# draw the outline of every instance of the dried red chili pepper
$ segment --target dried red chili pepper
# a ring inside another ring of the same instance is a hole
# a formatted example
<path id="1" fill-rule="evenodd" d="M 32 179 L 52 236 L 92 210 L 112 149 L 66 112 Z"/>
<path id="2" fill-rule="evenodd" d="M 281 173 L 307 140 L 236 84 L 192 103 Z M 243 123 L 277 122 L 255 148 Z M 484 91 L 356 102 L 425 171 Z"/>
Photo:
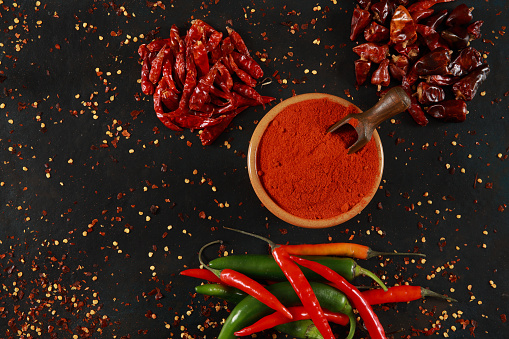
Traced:
<path id="1" fill-rule="evenodd" d="M 417 23 L 420 21 L 429 17 L 434 13 L 434 9 L 428 8 L 430 9 L 424 9 L 410 13 L 415 23 Z"/>
<path id="2" fill-rule="evenodd" d="M 409 66 L 409 59 L 404 55 L 393 55 L 390 61 L 389 66 L 389 71 L 392 77 L 396 79 L 397 80 L 401 81 L 406 74 L 407 74 Z"/>
<path id="3" fill-rule="evenodd" d="M 164 82 L 160 81 L 155 91 L 153 96 L 154 110 L 158 118 L 166 127 L 171 129 L 175 131 L 182 131 L 182 128 L 173 123 L 172 119 L 168 113 L 165 113 L 163 107 L 162 108 L 161 94 L 164 88 Z"/>
<path id="4" fill-rule="evenodd" d="M 439 47 L 420 58 L 414 65 L 412 69 L 418 76 L 422 76 L 438 74 L 439 75 L 444 75 L 448 73 L 448 66 L 450 62 L 450 50 L 442 47 Z"/>
<path id="5" fill-rule="evenodd" d="M 385 86 L 383 87 L 389 86 L 390 82 L 389 67 L 389 59 L 384 59 L 380 64 L 378 68 L 373 72 L 373 74 L 371 78 L 371 83 L 378 86 L 378 90 L 380 90 L 381 86 Z"/>
<path id="6" fill-rule="evenodd" d="M 424 82 L 420 82 L 417 88 L 417 98 L 420 104 L 425 105 L 442 101 L 445 99 L 445 93 L 443 89 L 437 86 Z"/>
<path id="7" fill-rule="evenodd" d="M 189 111 L 189 100 L 194 88 L 197 83 L 197 73 L 192 52 L 191 46 L 186 48 L 186 55 L 185 59 L 186 63 L 186 75 L 181 97 L 180 99 L 179 106 L 177 110 L 172 113 L 177 116 L 182 115 Z"/>
<path id="8" fill-rule="evenodd" d="M 419 24 L 416 24 L 416 29 L 418 33 L 423 39 L 427 46 L 431 51 L 441 47 L 442 48 L 449 49 L 447 42 L 442 38 L 440 34 L 433 29 L 431 27 Z"/>
<path id="9" fill-rule="evenodd" d="M 479 51 L 472 47 L 469 47 L 462 50 L 459 54 L 454 61 L 452 61 L 449 67 L 449 71 L 451 75 L 458 77 L 458 76 L 462 76 L 469 73 L 474 69 L 482 65 L 482 57 Z"/>
<path id="10" fill-rule="evenodd" d="M 170 43 L 170 40 L 168 39 L 157 39 L 155 40 L 154 40 L 147 45 L 147 49 L 151 52 L 157 52 L 161 50 L 162 47 Z"/>
<path id="11" fill-rule="evenodd" d="M 173 69 L 172 56 L 170 52 L 172 51 L 168 50 L 169 52 L 167 56 L 165 56 L 164 62 L 163 64 L 162 77 L 167 81 L 168 87 L 170 90 L 176 93 L 179 93 L 179 91 L 176 87 L 175 83 L 173 79 L 173 73 L 172 75 Z"/>
<path id="12" fill-rule="evenodd" d="M 210 102 L 210 98 L 209 93 L 214 82 L 215 78 L 217 74 L 217 66 L 212 66 L 207 74 L 200 78 L 191 95 L 189 101 L 189 108 L 192 110 L 201 111 L 202 107 L 207 103 Z"/>
<path id="13" fill-rule="evenodd" d="M 428 289 L 419 286 L 403 285 L 391 287 L 386 291 L 379 289 L 372 289 L 362 292 L 363 297 L 367 300 L 370 305 L 374 305 L 390 303 L 408 302 L 421 299 L 427 297 L 434 297 L 448 300 L 449 301 L 456 301 L 456 300 L 432 291 Z"/>
<path id="14" fill-rule="evenodd" d="M 370 11 L 373 12 L 373 19 L 379 22 L 380 24 L 385 25 L 385 24 L 387 20 L 394 12 L 397 6 L 395 2 L 391 0 L 382 0 L 378 2 L 376 2 L 370 6 Z"/>
<path id="15" fill-rule="evenodd" d="M 236 32 L 233 28 L 227 27 L 227 30 L 233 44 L 236 50 L 242 54 L 249 56 L 251 54 L 250 53 L 244 41 L 240 35 L 240 34 Z"/>
<path id="16" fill-rule="evenodd" d="M 439 29 L 438 28 L 446 18 L 448 15 L 448 11 L 447 9 L 443 9 L 436 14 L 426 19 L 424 23 L 423 24 L 435 30 Z"/>
<path id="17" fill-rule="evenodd" d="M 191 26 L 188 30 L 184 39 L 186 47 L 194 45 L 195 42 L 204 38 L 204 28 L 202 24 L 201 26 L 201 20 L 194 20 L 191 25 Z"/>
<path id="18" fill-rule="evenodd" d="M 473 18 L 472 12 L 473 8 L 469 8 L 466 4 L 460 4 L 453 9 L 447 18 L 445 22 L 446 25 L 449 26 L 465 25 L 469 23 Z"/>
<path id="19" fill-rule="evenodd" d="M 230 54 L 234 51 L 235 48 L 231 39 L 231 37 L 227 37 L 222 41 L 221 46 L 221 50 L 223 54 L 223 56 L 226 56 Z"/>
<path id="20" fill-rule="evenodd" d="M 225 92 L 228 93 L 231 89 L 233 86 L 233 81 L 232 77 L 230 73 L 223 63 L 219 61 L 216 63 L 219 74 L 216 77 L 216 82 L 221 89 Z"/>
<path id="21" fill-rule="evenodd" d="M 148 56 L 149 52 L 145 45 L 141 45 L 139 49 L 139 51 L 142 56 L 141 82 L 141 86 L 142 92 L 146 95 L 152 95 L 154 92 L 154 84 L 149 80 L 150 66 L 149 58 Z"/>
<path id="22" fill-rule="evenodd" d="M 448 86 L 454 84 L 459 79 L 446 75 L 430 75 L 432 76 L 428 76 L 426 81 L 431 85 L 442 86 Z"/>
<path id="23" fill-rule="evenodd" d="M 162 47 L 153 61 L 152 61 L 149 75 L 149 79 L 153 84 L 157 84 L 160 78 L 162 73 L 162 69 L 166 50 L 169 50 L 169 47 L 167 45 L 163 45 Z"/>
<path id="24" fill-rule="evenodd" d="M 185 50 L 185 46 L 183 40 L 179 40 L 179 44 L 177 53 L 175 55 L 174 72 L 176 76 L 177 83 L 181 86 L 183 87 L 185 81 L 186 73 L 186 69 Z"/>
<path id="25" fill-rule="evenodd" d="M 364 37 L 366 41 L 371 42 L 379 42 L 384 41 L 389 39 L 389 29 L 379 24 L 375 21 L 372 21 L 370 25 L 364 30 Z"/>
<path id="26" fill-rule="evenodd" d="M 252 77 L 246 72 L 238 67 L 238 66 L 234 60 L 232 54 L 229 54 L 224 60 L 226 66 L 230 68 L 232 72 L 236 74 L 240 80 L 241 80 L 248 85 L 252 87 L 255 87 L 257 83 L 255 79 Z"/>
<path id="27" fill-rule="evenodd" d="M 473 99 L 476 94 L 479 87 L 486 79 L 490 71 L 489 65 L 485 64 L 478 67 L 455 83 L 454 83 L 452 88 L 455 95 L 456 99 L 460 99 L 468 101 Z"/>
<path id="28" fill-rule="evenodd" d="M 173 24 L 170 29 L 170 42 L 169 44 L 171 49 L 173 53 L 173 55 L 177 55 L 180 49 L 180 40 L 181 42 L 180 33 L 178 27 L 174 24 Z"/>
<path id="29" fill-rule="evenodd" d="M 369 74 L 371 66 L 371 61 L 367 60 L 359 59 L 354 62 L 355 68 L 356 86 L 361 86 L 366 80 Z"/>
<path id="30" fill-rule="evenodd" d="M 217 48 L 220 44 L 222 40 L 224 34 L 218 31 L 216 31 L 212 33 L 208 39 L 206 44 L 206 48 L 207 52 L 211 52 Z"/>
<path id="31" fill-rule="evenodd" d="M 466 102 L 462 100 L 447 100 L 431 106 L 427 108 L 427 113 L 433 117 L 444 121 L 451 122 L 462 122 L 466 119 L 466 115 L 468 114 Z"/>
<path id="32" fill-rule="evenodd" d="M 456 0 L 421 0 L 423 1 L 418 1 L 408 7 L 408 12 L 413 12 L 421 10 L 430 8 L 436 4 L 441 3 L 450 2 Z"/>
<path id="33" fill-rule="evenodd" d="M 425 115 L 425 114 L 421 106 L 415 96 L 411 95 L 411 93 L 407 88 L 406 90 L 408 95 L 410 96 L 411 100 L 411 104 L 410 106 L 407 110 L 408 112 L 412 117 L 415 122 L 421 126 L 426 126 L 429 122 Z"/>
<path id="34" fill-rule="evenodd" d="M 364 322 L 365 326 L 368 331 L 371 338 L 377 338 L 382 339 L 386 338 L 384 330 L 376 314 L 373 310 L 370 305 L 357 288 L 356 288 L 340 275 L 328 267 L 317 262 L 308 260 L 300 257 L 291 256 L 290 258 L 296 263 L 321 275 L 332 283 L 341 291 L 346 295 L 356 308 Z"/>
<path id="35" fill-rule="evenodd" d="M 368 9 L 371 4 L 372 1 L 370 0 L 357 0 L 357 2 L 361 8 L 366 9 Z"/>
<path id="36" fill-rule="evenodd" d="M 240 330 L 235 332 L 235 336 L 245 336 L 254 334 L 262 331 L 267 330 L 279 325 L 287 323 L 290 320 L 277 312 L 264 317 L 253 324 Z M 328 321 L 344 326 L 348 325 L 350 319 L 346 314 L 330 312 L 324 309 L 324 313 Z M 294 318 L 290 321 L 295 321 L 307 319 L 311 319 L 309 314 L 304 307 L 300 306 L 288 307 L 288 309 Z"/>
<path id="37" fill-rule="evenodd" d="M 353 11 L 351 22 L 351 27 L 350 40 L 354 42 L 362 31 L 367 27 L 371 20 L 371 14 L 368 10 L 360 8 L 361 7 L 356 7 Z"/>
<path id="38" fill-rule="evenodd" d="M 253 99 L 254 100 L 259 104 L 263 105 L 263 108 L 265 108 L 265 104 L 264 100 L 260 94 L 254 89 L 252 87 L 236 82 L 233 85 L 232 89 L 237 93 L 247 98 Z M 238 106 L 243 106 L 239 104 Z"/>
<path id="39" fill-rule="evenodd" d="M 231 113 L 225 116 L 218 124 L 204 128 L 199 135 L 200 140 L 203 146 L 209 145 L 213 143 L 221 134 L 226 129 L 233 119 L 237 115 L 248 107 L 238 107 Z"/>
<path id="40" fill-rule="evenodd" d="M 474 40 L 480 38 L 481 36 L 481 26 L 483 25 L 484 21 L 480 20 L 478 20 L 467 26 L 467 32 L 469 33 L 470 39 L 470 40 Z"/>
<path id="41" fill-rule="evenodd" d="M 368 42 L 354 47 L 352 50 L 363 59 L 371 61 L 377 64 L 381 62 L 386 58 L 389 53 L 389 49 L 388 45 L 383 45 L 375 43 Z"/>
<path id="42" fill-rule="evenodd" d="M 396 9 L 390 23 L 390 40 L 392 44 L 402 43 L 404 48 L 409 44 L 413 44 L 417 40 L 417 36 L 415 24 L 411 15 L 405 7 L 400 5 Z"/>
<path id="43" fill-rule="evenodd" d="M 192 53 L 194 60 L 195 65 L 197 69 L 199 77 L 207 74 L 209 70 L 209 59 L 207 53 L 206 47 L 205 46 L 201 40 L 197 40 L 192 47 Z"/>
<path id="44" fill-rule="evenodd" d="M 184 115 L 176 116 L 174 120 L 176 124 L 183 128 L 187 128 L 192 130 L 197 129 L 201 129 L 219 124 L 224 118 L 224 116 L 212 117 L 211 118 L 208 114 L 202 115 L 196 113 L 189 113 Z"/>
<path id="45" fill-rule="evenodd" d="M 446 30 L 444 30 L 440 33 L 442 38 L 447 41 L 448 45 L 455 49 L 462 49 L 468 46 L 470 40 L 470 36 L 468 32 L 466 27 L 460 26 L 454 26 Z"/>
<path id="46" fill-rule="evenodd" d="M 208 246 L 223 241 L 213 241 L 203 246 L 199 252 L 199 260 L 202 265 L 219 277 L 222 282 L 230 286 L 235 287 L 247 293 L 267 306 L 281 313 L 290 319 L 294 318 L 288 310 L 275 296 L 259 283 L 243 274 L 230 269 L 217 270 L 211 268 L 205 264 L 202 258 L 202 251 Z"/>
<path id="47" fill-rule="evenodd" d="M 264 73 L 262 69 L 258 63 L 254 59 L 247 55 L 238 53 L 234 51 L 231 54 L 236 65 L 246 72 L 252 77 L 256 79 L 263 77 Z"/>
<path id="48" fill-rule="evenodd" d="M 400 43 L 393 46 L 396 51 L 400 54 L 405 56 L 410 60 L 414 60 L 419 56 L 420 52 L 420 48 L 418 44 L 405 45 L 402 43 Z"/>

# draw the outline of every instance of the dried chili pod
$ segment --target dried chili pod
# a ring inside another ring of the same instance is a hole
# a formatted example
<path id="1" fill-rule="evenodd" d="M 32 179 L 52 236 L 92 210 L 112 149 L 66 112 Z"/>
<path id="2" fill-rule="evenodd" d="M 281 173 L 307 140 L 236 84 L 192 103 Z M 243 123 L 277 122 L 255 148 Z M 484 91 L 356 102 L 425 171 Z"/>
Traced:
<path id="1" fill-rule="evenodd" d="M 394 1 L 390 0 L 382 0 L 380 1 L 375 3 L 371 5 L 370 10 L 373 14 L 373 18 L 377 21 L 383 25 L 384 25 L 389 17 L 393 14 L 395 10 L 397 5 Z"/>
<path id="2" fill-rule="evenodd" d="M 264 72 L 259 64 L 251 57 L 247 55 L 238 53 L 234 51 L 230 54 L 237 65 L 251 76 L 256 79 L 263 77 Z"/>
<path id="3" fill-rule="evenodd" d="M 465 25 L 469 23 L 473 19 L 473 15 L 472 14 L 473 8 L 469 8 L 466 4 L 460 4 L 453 9 L 447 18 L 445 22 L 446 25 L 450 27 L 460 25 Z"/>
<path id="4" fill-rule="evenodd" d="M 448 73 L 448 66 L 450 62 L 450 50 L 440 47 L 428 53 L 422 57 L 414 64 L 413 68 L 418 76 L 434 75 L 435 74 L 443 75 Z"/>
<path id="5" fill-rule="evenodd" d="M 420 48 L 418 44 L 405 45 L 405 46 L 401 43 L 400 43 L 393 46 L 396 51 L 400 54 L 406 56 L 409 60 L 413 60 L 417 58 L 418 57 L 420 52 Z"/>
<path id="6" fill-rule="evenodd" d="M 457 78 L 446 75 L 430 75 L 432 76 L 428 76 L 426 82 L 427 82 L 431 85 L 442 86 L 448 86 L 453 84 L 458 80 Z"/>
<path id="7" fill-rule="evenodd" d="M 372 76 L 371 79 L 371 83 L 378 86 L 378 90 L 380 90 L 381 86 L 385 86 L 383 87 L 389 86 L 390 82 L 389 67 L 389 59 L 384 59 L 379 65 L 379 67 L 374 71 Z"/>
<path id="8" fill-rule="evenodd" d="M 430 27 L 421 24 L 417 24 L 416 29 L 418 33 L 423 39 L 427 46 L 431 51 L 435 50 L 437 48 L 441 47 L 449 49 L 446 41 L 442 38 L 440 34 Z"/>
<path id="9" fill-rule="evenodd" d="M 357 0 L 357 2 L 361 8 L 366 9 L 368 9 L 371 4 L 372 1 L 370 0 Z"/>
<path id="10" fill-rule="evenodd" d="M 371 61 L 367 60 L 359 59 L 354 62 L 355 68 L 356 86 L 361 86 L 366 80 L 369 74 L 371 66 Z"/>
<path id="11" fill-rule="evenodd" d="M 406 74 L 407 74 L 409 67 L 409 59 L 404 55 L 393 55 L 390 61 L 389 66 L 389 71 L 392 77 L 400 81 L 401 81 Z"/>
<path id="12" fill-rule="evenodd" d="M 450 46 L 455 49 L 462 49 L 467 47 L 469 43 L 470 39 L 470 35 L 468 32 L 466 27 L 460 26 L 454 26 L 450 28 L 441 32 L 441 37 L 446 40 L 449 45 Z"/>
<path id="13" fill-rule="evenodd" d="M 200 40 L 197 40 L 192 47 L 192 53 L 194 60 L 194 62 L 198 72 L 198 75 L 201 76 L 206 75 L 209 71 L 209 60 L 206 47 L 204 43 Z"/>
<path id="14" fill-rule="evenodd" d="M 421 126 L 426 126 L 429 122 L 425 115 L 425 114 L 421 106 L 417 100 L 414 96 L 410 95 L 409 91 L 406 91 L 408 92 L 411 99 L 411 104 L 409 108 L 407 110 L 408 112 L 412 117 L 415 122 Z"/>
<path id="15" fill-rule="evenodd" d="M 389 29 L 379 24 L 375 21 L 372 21 L 370 25 L 364 30 L 364 37 L 366 41 L 371 42 L 380 42 L 386 40 L 388 40 L 390 35 Z"/>
<path id="16" fill-rule="evenodd" d="M 237 32 L 232 28 L 227 26 L 227 30 L 230 38 L 236 50 L 242 54 L 249 56 L 251 54 L 250 53 L 244 41 L 238 32 Z"/>
<path id="17" fill-rule="evenodd" d="M 209 145 L 215 141 L 219 136 L 228 126 L 236 115 L 237 115 L 247 108 L 247 107 L 240 107 L 236 109 L 232 112 L 227 115 L 218 123 L 214 125 L 205 127 L 201 132 L 199 136 L 201 141 L 202 145 Z"/>
<path id="18" fill-rule="evenodd" d="M 354 42 L 362 31 L 368 26 L 370 22 L 372 17 L 371 13 L 367 10 L 363 9 L 357 6 L 352 13 L 351 25 L 351 29 L 350 40 Z"/>
<path id="19" fill-rule="evenodd" d="M 422 0 L 414 3 L 410 6 L 408 7 L 408 11 L 411 12 L 419 11 L 420 10 L 427 9 L 432 7 L 436 4 L 441 3 L 454 1 L 456 0 Z"/>
<path id="20" fill-rule="evenodd" d="M 455 95 L 456 99 L 460 99 L 468 101 L 473 99 L 476 94 L 479 87 L 486 79 L 490 71 L 488 64 L 485 64 L 480 66 L 475 69 L 470 73 L 455 83 L 454 83 L 452 88 Z"/>
<path id="21" fill-rule="evenodd" d="M 476 21 L 467 26 L 467 32 L 468 32 L 470 36 L 470 40 L 474 40 L 480 38 L 481 36 L 481 31 L 480 31 L 482 24 L 483 26 L 484 21 L 480 20 Z"/>
<path id="22" fill-rule="evenodd" d="M 417 98 L 420 104 L 425 105 L 442 101 L 445 99 L 445 93 L 443 89 L 437 86 L 424 82 L 420 82 L 417 88 Z"/>
<path id="23" fill-rule="evenodd" d="M 417 23 L 422 20 L 427 18 L 433 14 L 434 13 L 434 9 L 428 8 L 430 9 L 424 9 L 417 11 L 411 13 L 413 19 L 415 23 Z"/>
<path id="24" fill-rule="evenodd" d="M 427 108 L 427 113 L 433 117 L 448 122 L 462 122 L 466 120 L 466 115 L 468 114 L 466 102 L 462 100 L 446 100 L 448 101 L 443 101 L 438 104 L 433 105 Z"/>
<path id="25" fill-rule="evenodd" d="M 354 47 L 352 50 L 363 59 L 371 61 L 378 64 L 379 63 L 386 58 L 389 52 L 389 45 L 383 45 L 375 43 L 368 42 Z"/>
<path id="26" fill-rule="evenodd" d="M 451 75 L 458 77 L 458 76 L 462 76 L 469 73 L 474 69 L 482 65 L 482 57 L 479 51 L 472 47 L 469 47 L 462 50 L 459 54 L 454 61 L 452 61 L 449 67 L 449 71 Z"/>
<path id="27" fill-rule="evenodd" d="M 432 16 L 431 16 L 424 21 L 423 24 L 435 30 L 437 30 L 437 29 L 447 17 L 448 15 L 448 11 L 447 9 L 443 9 L 436 14 Z"/>
<path id="28" fill-rule="evenodd" d="M 390 41 L 394 44 L 402 43 L 404 47 L 415 42 L 417 38 L 416 28 L 412 17 L 408 10 L 403 6 L 399 5 L 396 9 L 390 23 Z"/>

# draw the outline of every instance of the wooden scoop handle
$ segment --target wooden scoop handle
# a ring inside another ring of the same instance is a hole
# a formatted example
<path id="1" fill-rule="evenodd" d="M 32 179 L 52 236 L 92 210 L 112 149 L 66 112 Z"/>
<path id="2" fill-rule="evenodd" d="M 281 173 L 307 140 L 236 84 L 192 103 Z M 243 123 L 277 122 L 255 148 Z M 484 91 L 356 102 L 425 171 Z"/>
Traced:
<path id="1" fill-rule="evenodd" d="M 411 104 L 411 99 L 403 88 L 399 87 L 393 87 L 371 108 L 363 112 L 361 118 L 365 125 L 369 125 L 373 129 L 377 127 L 382 122 L 406 110 Z"/>

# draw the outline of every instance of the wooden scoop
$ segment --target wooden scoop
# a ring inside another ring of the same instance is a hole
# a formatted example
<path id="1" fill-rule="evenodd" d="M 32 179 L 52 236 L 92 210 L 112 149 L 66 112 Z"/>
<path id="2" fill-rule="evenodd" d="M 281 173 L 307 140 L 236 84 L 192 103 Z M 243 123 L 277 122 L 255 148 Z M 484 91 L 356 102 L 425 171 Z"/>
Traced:
<path id="1" fill-rule="evenodd" d="M 348 148 L 348 153 L 350 154 L 356 152 L 364 146 L 371 140 L 374 129 L 382 122 L 404 111 L 410 106 L 411 102 L 410 98 L 403 88 L 399 87 L 394 87 L 387 92 L 373 107 L 361 113 L 354 113 L 349 114 L 333 125 L 327 130 L 327 133 L 331 133 L 335 131 L 345 124 L 349 123 L 352 119 L 356 120 L 351 123 L 358 135 L 357 141 Z"/>

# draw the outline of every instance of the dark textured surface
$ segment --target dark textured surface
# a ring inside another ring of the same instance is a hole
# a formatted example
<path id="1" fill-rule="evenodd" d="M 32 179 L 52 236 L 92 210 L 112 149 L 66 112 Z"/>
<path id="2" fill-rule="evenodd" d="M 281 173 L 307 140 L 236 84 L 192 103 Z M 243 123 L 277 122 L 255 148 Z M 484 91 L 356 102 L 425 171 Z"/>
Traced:
<path id="1" fill-rule="evenodd" d="M 269 55 L 263 69 L 270 78 L 277 72 L 283 82 L 275 82 L 258 90 L 280 100 L 296 94 L 318 91 L 345 97 L 348 89 L 355 104 L 365 110 L 378 100 L 372 85 L 355 90 L 354 84 L 352 43 L 348 38 L 353 1 L 296 2 L 292 1 L 224 1 L 201 3 L 193 1 L 162 1 L 167 8 L 149 7 L 146 1 L 123 1 L 125 12 L 104 2 L 81 1 L 67 2 L 42 0 L 38 6 L 35 2 L 0 1 L 0 70 L 5 78 L 0 85 L 0 201 L 0 285 L 0 337 L 27 335 L 49 338 L 48 330 L 60 338 L 96 336 L 101 325 L 104 338 L 124 337 L 177 338 L 183 335 L 216 337 L 220 327 L 200 329 L 208 320 L 215 324 L 228 315 L 224 310 L 201 314 L 202 308 L 218 301 L 193 295 L 198 280 L 178 276 L 179 270 L 198 266 L 197 251 L 208 240 L 223 239 L 229 253 L 266 253 L 265 244 L 222 229 L 226 225 L 252 231 L 282 243 L 353 241 L 384 251 L 417 249 L 428 255 L 425 263 L 406 263 L 402 257 L 389 261 L 373 259 L 361 264 L 383 275 L 387 285 L 407 281 L 459 299 L 452 305 L 432 299 L 376 309 L 387 332 L 398 338 L 441 321 L 440 337 L 469 338 L 474 320 L 476 338 L 503 338 L 509 331 L 503 315 L 508 312 L 507 265 L 509 235 L 506 206 L 509 200 L 508 123 L 507 37 L 505 33 L 507 1 L 464 1 L 475 8 L 474 19 L 485 21 L 482 40 L 473 41 L 473 46 L 486 52 L 492 72 L 470 107 L 466 122 L 448 125 L 432 119 L 427 127 L 420 127 L 405 113 L 379 127 L 386 157 L 382 186 L 372 202 L 359 216 L 343 225 L 319 231 L 295 228 L 273 217 L 259 202 L 250 185 L 245 164 L 250 135 L 265 112 L 260 108 L 250 108 L 236 118 L 230 129 L 210 147 L 202 147 L 195 132 L 176 133 L 163 127 L 154 114 L 150 98 L 140 94 L 137 48 L 150 31 L 157 29 L 160 37 L 167 37 L 172 23 L 185 31 L 193 18 L 201 18 L 226 34 L 225 26 L 232 25 L 244 38 L 249 48 Z M 163 299 L 156 298 L 155 289 L 162 291 Z M 295 24 L 300 28 L 292 33 L 289 26 Z M 142 111 L 133 119 L 132 111 Z M 212 248 L 207 257 L 215 257 Z"/>

